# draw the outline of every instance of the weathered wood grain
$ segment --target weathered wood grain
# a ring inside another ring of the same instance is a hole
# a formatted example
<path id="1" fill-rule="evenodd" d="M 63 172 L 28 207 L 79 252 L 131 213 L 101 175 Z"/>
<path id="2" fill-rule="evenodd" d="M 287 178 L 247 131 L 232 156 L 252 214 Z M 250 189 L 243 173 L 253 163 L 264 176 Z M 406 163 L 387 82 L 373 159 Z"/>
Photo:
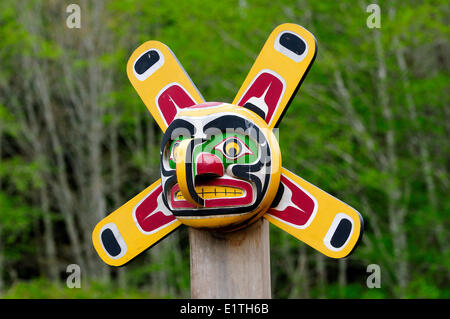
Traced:
<path id="1" fill-rule="evenodd" d="M 248 228 L 230 233 L 218 233 L 190 228 L 189 233 L 190 242 L 191 284 L 191 298 L 198 298 L 271 298 L 270 268 L 269 226 L 267 220 L 261 219 Z"/>

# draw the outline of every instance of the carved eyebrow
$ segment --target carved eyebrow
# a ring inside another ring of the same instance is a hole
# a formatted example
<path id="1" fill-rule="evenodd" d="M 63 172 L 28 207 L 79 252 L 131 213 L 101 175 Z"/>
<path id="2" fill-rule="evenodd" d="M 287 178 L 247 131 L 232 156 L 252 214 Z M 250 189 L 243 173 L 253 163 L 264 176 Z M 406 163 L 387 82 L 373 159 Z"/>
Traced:
<path id="1" fill-rule="evenodd" d="M 216 128 L 220 130 L 224 131 L 228 129 L 241 129 L 244 131 L 246 131 L 251 128 L 257 128 L 254 124 L 247 120 L 243 118 L 233 115 L 226 115 L 217 118 L 211 121 L 204 126 L 204 131 L 205 131 L 212 128 Z"/>
<path id="2" fill-rule="evenodd" d="M 168 142 L 168 141 L 172 139 L 174 133 L 178 136 L 183 135 L 180 133 L 187 132 L 190 136 L 194 136 L 196 130 L 195 126 L 191 123 L 185 120 L 181 119 L 175 119 L 169 126 L 164 134 L 161 144 L 161 149 L 163 149 Z"/>
<path id="3" fill-rule="evenodd" d="M 250 121 L 244 118 L 234 115 L 224 115 L 213 120 L 208 123 L 204 126 L 204 132 L 206 133 L 210 130 L 217 130 L 223 132 L 229 132 L 229 130 L 240 133 L 243 133 L 249 136 L 255 140 L 255 142 L 261 145 L 268 141 L 259 127 Z"/>

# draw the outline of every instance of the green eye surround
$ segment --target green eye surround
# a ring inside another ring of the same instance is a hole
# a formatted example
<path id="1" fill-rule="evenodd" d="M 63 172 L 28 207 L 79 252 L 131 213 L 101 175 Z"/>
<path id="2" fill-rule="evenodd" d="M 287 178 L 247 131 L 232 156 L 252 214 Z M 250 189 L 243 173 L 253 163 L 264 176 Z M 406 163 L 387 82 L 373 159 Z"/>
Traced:
<path id="1" fill-rule="evenodd" d="M 194 158 L 201 153 L 210 153 L 215 155 L 221 159 L 226 168 L 229 165 L 233 163 L 248 163 L 257 159 L 258 153 L 258 144 L 251 138 L 247 135 L 235 133 L 224 133 L 211 136 L 208 140 L 196 147 L 193 152 Z M 170 142 L 168 159 L 170 168 L 175 169 L 176 165 L 176 149 L 182 140 L 187 137 L 180 137 Z"/>

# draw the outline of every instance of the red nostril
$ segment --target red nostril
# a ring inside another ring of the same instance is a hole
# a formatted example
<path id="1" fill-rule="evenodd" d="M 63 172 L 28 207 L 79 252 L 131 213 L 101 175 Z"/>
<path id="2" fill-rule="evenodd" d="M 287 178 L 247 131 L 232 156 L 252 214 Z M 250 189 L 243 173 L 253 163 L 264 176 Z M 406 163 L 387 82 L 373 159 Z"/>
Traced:
<path id="1" fill-rule="evenodd" d="M 212 174 L 216 175 L 220 177 L 223 176 L 224 170 L 223 164 L 221 160 L 215 155 L 208 153 L 202 153 L 197 157 L 196 166 L 196 175 L 208 174 Z"/>

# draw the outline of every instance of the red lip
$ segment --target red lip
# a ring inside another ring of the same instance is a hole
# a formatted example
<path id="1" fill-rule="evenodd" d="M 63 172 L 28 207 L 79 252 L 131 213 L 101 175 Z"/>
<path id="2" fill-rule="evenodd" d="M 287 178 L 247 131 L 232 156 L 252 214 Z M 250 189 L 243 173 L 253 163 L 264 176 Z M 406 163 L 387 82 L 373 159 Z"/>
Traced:
<path id="1" fill-rule="evenodd" d="M 204 208 L 228 207 L 239 206 L 246 206 L 252 203 L 253 199 L 253 189 L 250 183 L 242 180 L 223 178 L 216 178 L 210 180 L 198 183 L 196 186 L 197 193 L 204 199 Z M 173 209 L 195 208 L 197 207 L 184 199 L 179 191 L 179 186 L 175 183 L 170 192 L 170 201 Z"/>

